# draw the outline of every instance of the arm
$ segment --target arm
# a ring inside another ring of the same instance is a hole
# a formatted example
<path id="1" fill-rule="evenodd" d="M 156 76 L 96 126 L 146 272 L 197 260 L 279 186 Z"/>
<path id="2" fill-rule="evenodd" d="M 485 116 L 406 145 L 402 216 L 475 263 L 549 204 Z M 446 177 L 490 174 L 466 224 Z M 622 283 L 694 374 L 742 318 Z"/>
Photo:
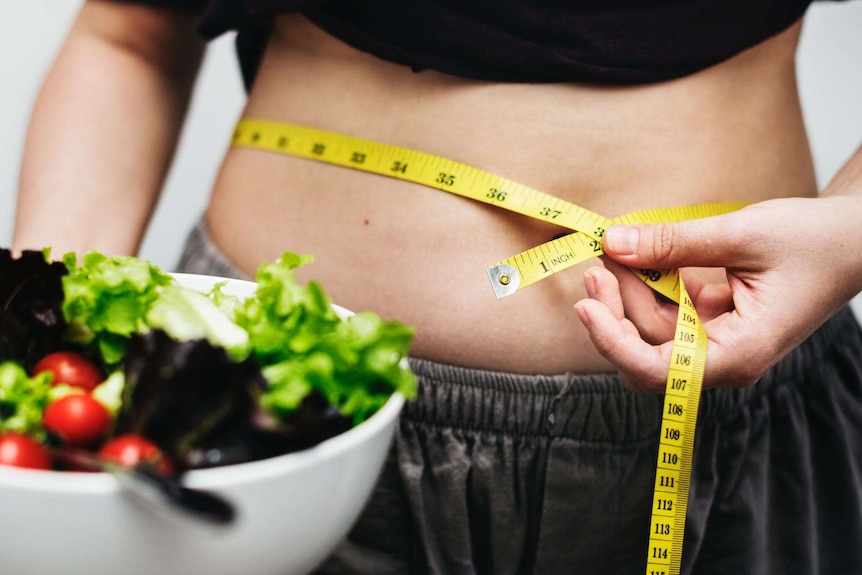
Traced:
<path id="1" fill-rule="evenodd" d="M 160 191 L 176 144 L 205 46 L 194 34 L 194 14 L 98 0 L 85 2 L 36 99 L 24 149 L 12 250 L 52 248 L 55 256 L 73 250 L 79 253 L 93 249 L 109 253 L 135 254 Z"/>
<path id="2" fill-rule="evenodd" d="M 697 266 L 726 268 L 729 286 L 706 286 L 684 277 L 709 338 L 704 387 L 739 387 L 753 384 L 762 374 L 862 290 L 862 149 L 858 150 L 818 198 L 794 198 L 766 201 L 723 216 L 670 224 L 610 227 L 603 238 L 608 269 L 592 268 L 585 278 L 589 298 L 576 303 L 575 309 L 599 351 L 617 367 L 624 382 L 635 391 L 662 391 L 668 368 L 676 315 L 675 307 L 661 301 L 623 266 L 663 269 Z"/>

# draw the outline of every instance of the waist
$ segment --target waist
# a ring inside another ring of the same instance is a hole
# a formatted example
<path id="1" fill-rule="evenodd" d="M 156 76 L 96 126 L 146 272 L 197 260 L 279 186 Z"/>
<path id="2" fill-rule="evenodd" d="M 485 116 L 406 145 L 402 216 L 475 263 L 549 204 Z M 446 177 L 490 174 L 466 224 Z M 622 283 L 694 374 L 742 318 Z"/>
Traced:
<path id="1" fill-rule="evenodd" d="M 439 428 L 453 428 L 491 434 L 507 434 L 516 437 L 562 437 L 590 443 L 609 444 L 632 444 L 657 440 L 662 420 L 663 395 L 633 394 L 613 374 L 592 374 L 522 375 L 495 371 L 468 369 L 412 358 L 411 365 L 419 380 L 418 396 L 406 404 L 403 417 L 408 421 Z M 744 414 L 746 407 L 791 394 L 806 396 L 846 393 L 845 386 L 856 387 L 858 366 L 852 361 L 843 363 L 842 359 L 856 357 L 862 344 L 862 336 L 855 314 L 846 306 L 771 369 L 752 387 L 737 389 L 712 389 L 702 392 L 699 410 L 699 426 L 713 426 Z"/>
<path id="2" fill-rule="evenodd" d="M 784 54 L 742 55 L 735 61 L 686 79 L 657 85 L 621 88 L 591 86 L 507 84 L 469 81 L 426 72 L 418 74 L 319 38 L 300 23 L 293 40 L 275 34 L 249 99 L 246 115 L 308 125 L 447 157 L 539 189 L 609 217 L 640 209 L 720 201 L 753 202 L 784 195 L 812 195 L 817 191 L 795 89 L 791 60 Z M 607 370 L 570 308 L 584 293 L 578 267 L 503 300 L 495 300 L 484 267 L 544 242 L 567 230 L 429 188 L 374 175 L 255 150 L 231 149 L 218 179 L 207 216 L 212 236 L 224 253 L 248 274 L 286 250 L 315 255 L 315 262 L 299 272 L 300 279 L 318 278 L 340 305 L 356 310 L 369 309 L 416 326 L 416 356 L 468 366 L 527 373 L 594 372 Z"/>

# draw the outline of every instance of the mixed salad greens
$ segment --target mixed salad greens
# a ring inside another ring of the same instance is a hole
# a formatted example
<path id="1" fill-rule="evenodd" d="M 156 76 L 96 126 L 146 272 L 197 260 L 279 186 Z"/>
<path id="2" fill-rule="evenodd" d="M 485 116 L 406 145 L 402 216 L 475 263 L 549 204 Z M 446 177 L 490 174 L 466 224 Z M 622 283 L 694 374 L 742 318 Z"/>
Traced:
<path id="1" fill-rule="evenodd" d="M 243 300 L 223 292 L 221 283 L 206 295 L 180 286 L 175 277 L 138 258 L 87 253 L 79 261 L 74 253 L 52 262 L 49 251 L 27 251 L 18 258 L 0 248 L 0 463 L 55 469 L 63 465 L 50 457 L 51 447 L 64 446 L 92 450 L 129 466 L 148 462 L 176 474 L 189 469 L 240 463 L 303 449 L 342 432 L 372 416 L 396 391 L 409 399 L 415 392 L 415 379 L 405 360 L 414 333 L 410 327 L 367 311 L 340 318 L 322 287 L 314 281 L 299 286 L 292 271 L 312 260 L 290 252 L 258 269 L 256 295 Z"/>

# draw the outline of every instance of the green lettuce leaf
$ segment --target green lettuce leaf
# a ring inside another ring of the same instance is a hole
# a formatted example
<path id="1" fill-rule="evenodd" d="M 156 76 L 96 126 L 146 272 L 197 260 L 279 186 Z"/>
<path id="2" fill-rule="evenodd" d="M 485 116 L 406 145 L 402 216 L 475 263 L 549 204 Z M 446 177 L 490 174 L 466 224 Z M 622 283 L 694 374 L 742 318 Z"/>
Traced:
<path id="1" fill-rule="evenodd" d="M 42 415 L 45 407 L 51 399 L 50 393 L 52 377 L 51 373 L 42 373 L 30 378 L 23 367 L 16 363 L 11 361 L 0 363 L 0 432 L 11 431 L 28 434 L 39 439 L 45 439 L 45 432 L 42 426 Z"/>
<path id="2" fill-rule="evenodd" d="M 208 295 L 213 304 L 225 314 L 231 321 L 235 321 L 238 312 L 242 307 L 242 299 L 236 296 L 223 293 L 223 288 L 227 283 L 223 281 L 215 285 Z"/>
<path id="3" fill-rule="evenodd" d="M 125 377 L 123 371 L 118 370 L 110 374 L 104 381 L 94 388 L 91 392 L 92 397 L 101 403 L 109 412 L 114 418 L 122 406 L 122 401 L 125 385 Z"/>
<path id="4" fill-rule="evenodd" d="M 214 346 L 224 348 L 233 359 L 240 361 L 246 358 L 249 352 L 249 337 L 246 331 L 234 323 L 212 299 L 204 294 L 183 288 L 178 285 L 171 285 L 162 288 L 146 314 L 146 321 L 150 328 L 163 330 L 175 340 L 182 341 L 205 339 Z M 221 298 L 224 306 L 226 296 L 222 294 Z"/>
<path id="5" fill-rule="evenodd" d="M 65 259 L 70 273 L 62 279 L 65 297 L 62 309 L 65 318 L 69 325 L 67 336 L 71 341 L 94 348 L 106 365 L 115 365 L 121 361 L 127 343 L 133 334 L 145 332 L 149 329 L 146 319 L 147 312 L 158 296 L 160 287 L 171 284 L 173 278 L 145 260 L 127 256 L 106 256 L 92 251 L 83 256 L 81 266 L 75 265 L 73 257 Z"/>
<path id="6" fill-rule="evenodd" d="M 371 416 L 397 391 L 410 398 L 415 395 L 415 377 L 405 361 L 414 333 L 413 329 L 397 321 L 388 321 L 371 312 L 365 312 L 343 319 L 335 312 L 330 299 L 318 282 L 310 281 L 303 287 L 296 282 L 293 270 L 310 262 L 312 258 L 287 252 L 276 262 L 262 265 L 257 275 L 257 297 L 248 299 L 237 313 L 236 322 L 249 332 L 252 353 L 263 367 L 263 372 L 269 384 L 261 399 L 263 406 L 283 419 L 299 407 L 303 399 L 313 390 L 318 391 L 327 402 L 357 423 Z"/>

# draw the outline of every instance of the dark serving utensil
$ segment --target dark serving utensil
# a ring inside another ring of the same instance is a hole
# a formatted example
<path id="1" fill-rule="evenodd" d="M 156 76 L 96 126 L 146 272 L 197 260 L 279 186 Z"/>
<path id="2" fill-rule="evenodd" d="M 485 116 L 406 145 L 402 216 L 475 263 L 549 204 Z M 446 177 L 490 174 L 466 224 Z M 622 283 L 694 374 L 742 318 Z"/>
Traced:
<path id="1" fill-rule="evenodd" d="M 94 453 L 70 448 L 55 448 L 51 450 L 55 457 L 67 463 L 86 470 L 107 472 L 116 478 L 125 492 L 155 506 L 158 510 L 168 512 L 173 518 L 190 519 L 199 524 L 221 527 L 225 527 L 233 523 L 237 514 L 233 505 L 223 497 L 212 492 L 183 486 L 179 479 L 161 474 L 151 465 L 141 464 L 135 467 L 126 467 L 107 460 Z"/>

